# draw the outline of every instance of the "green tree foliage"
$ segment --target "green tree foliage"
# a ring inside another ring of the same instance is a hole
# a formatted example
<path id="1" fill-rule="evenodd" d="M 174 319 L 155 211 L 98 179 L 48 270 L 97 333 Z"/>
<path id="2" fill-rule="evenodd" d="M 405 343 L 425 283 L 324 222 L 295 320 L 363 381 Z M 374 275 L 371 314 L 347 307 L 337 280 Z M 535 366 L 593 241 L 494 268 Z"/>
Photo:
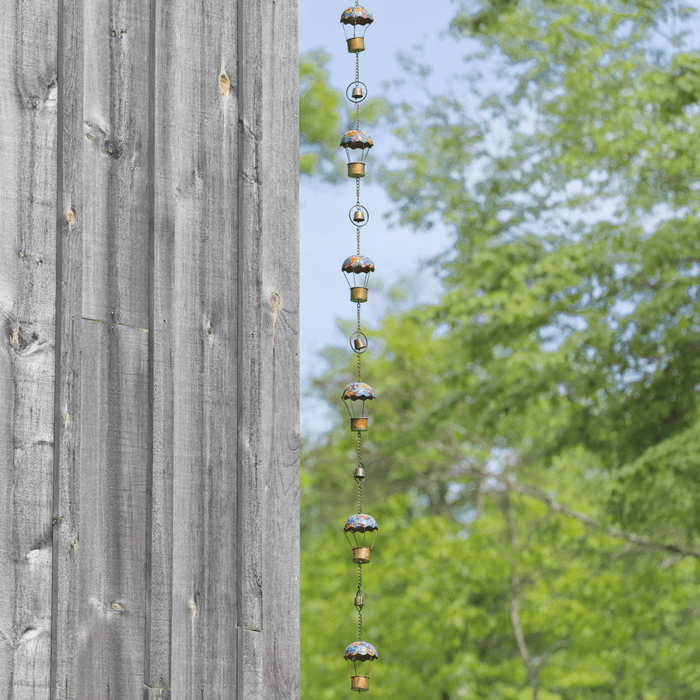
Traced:
<path id="1" fill-rule="evenodd" d="M 373 561 L 366 569 L 365 637 L 379 648 L 380 660 L 373 680 L 381 697 L 522 700 L 680 700 L 700 695 L 699 613 L 700 501 L 699 453 L 700 315 L 697 308 L 700 271 L 700 144 L 695 134 L 700 108 L 700 58 L 689 50 L 685 30 L 698 26 L 698 15 L 677 2 L 495 0 L 478 6 L 461 5 L 451 26 L 454 36 L 480 40 L 487 59 L 504 67 L 493 89 L 468 80 L 469 93 L 434 97 L 425 108 L 399 104 L 393 113 L 396 136 L 412 147 L 398 153 L 383 177 L 400 221 L 427 230 L 438 221 L 454 230 L 455 250 L 441 262 L 446 291 L 440 303 L 388 316 L 373 333 L 363 372 L 378 393 L 372 425 L 366 439 L 368 508 L 381 524 Z M 350 514 L 353 441 L 344 422 L 324 443 L 306 451 L 302 486 L 305 509 L 303 560 L 304 697 L 337 698 L 343 691 L 342 640 L 353 641 L 353 566 L 343 555 L 342 522 Z M 328 350 L 330 368 L 317 389 L 335 403 L 352 370 L 346 351 Z M 475 75 L 482 59 L 474 53 L 466 66 Z"/>
<path id="2" fill-rule="evenodd" d="M 341 150 L 339 144 L 342 133 L 355 127 L 355 110 L 345 110 L 345 99 L 341 93 L 329 84 L 327 66 L 328 56 L 320 51 L 312 51 L 300 56 L 299 62 L 300 84 L 300 172 L 302 176 L 318 176 L 330 182 L 340 182 L 345 180 L 345 159 L 340 157 Z M 384 99 L 374 97 L 363 102 L 362 121 L 365 126 L 374 124 L 380 118 L 388 115 L 389 109 Z"/>
<path id="3" fill-rule="evenodd" d="M 340 127 L 340 113 L 341 95 L 329 85 L 326 67 L 328 56 L 319 51 L 302 54 L 299 61 L 300 87 L 300 171 L 302 175 L 318 175 L 332 181 L 338 179 L 338 161 L 337 157 Z"/>

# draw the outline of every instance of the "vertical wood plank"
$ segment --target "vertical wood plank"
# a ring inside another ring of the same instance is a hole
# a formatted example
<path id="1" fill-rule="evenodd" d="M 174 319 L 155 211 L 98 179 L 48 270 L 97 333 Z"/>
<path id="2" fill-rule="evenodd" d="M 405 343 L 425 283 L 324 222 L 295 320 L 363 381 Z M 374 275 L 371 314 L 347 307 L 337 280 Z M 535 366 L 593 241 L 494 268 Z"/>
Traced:
<path id="1" fill-rule="evenodd" d="M 81 457 L 79 471 L 80 495 L 74 510 L 80 524 L 72 555 L 76 560 L 79 574 L 76 593 L 79 631 L 76 697 L 84 697 L 86 688 L 101 698 L 140 697 L 143 686 L 145 612 L 145 537 L 148 454 L 148 332 L 119 324 L 84 320 L 83 329 Z"/>
<path id="2" fill-rule="evenodd" d="M 17 700 L 44 699 L 49 695 L 51 651 L 53 416 L 55 262 L 56 112 L 56 7 L 46 0 L 24 0 L 20 2 L 0 2 L 4 38 L 0 45 L 0 212 L 0 427 L 0 588 L 4 592 L 0 609 L 0 696 Z"/>
<path id="3" fill-rule="evenodd" d="M 263 243 L 262 258 L 258 267 L 264 297 L 257 303 L 265 309 L 262 327 L 262 348 L 268 350 L 264 356 L 260 399 L 264 407 L 260 449 L 264 466 L 265 508 L 263 514 L 263 675 L 264 697 L 271 700 L 296 700 L 300 697 L 299 559 L 299 399 L 295 389 L 298 385 L 299 278 L 296 266 L 289 263 L 298 260 L 298 145 L 287 135 L 298 132 L 298 91 L 288 88 L 298 82 L 297 1 L 279 2 L 264 0 L 262 20 L 263 84 L 261 112 L 263 139 L 261 148 L 262 196 L 261 232 Z"/>
<path id="4" fill-rule="evenodd" d="M 229 2 L 215 0 L 199 6 L 186 0 L 156 1 L 155 92 L 155 143 L 153 333 L 153 497 L 151 533 L 151 586 L 149 642 L 150 686 L 169 686 L 173 697 L 222 699 L 237 697 L 236 570 L 236 422 L 237 274 L 236 191 L 238 173 L 236 75 L 236 12 Z"/>
<path id="5" fill-rule="evenodd" d="M 84 213 L 82 196 L 83 46 L 83 19 L 82 6 L 69 0 L 58 0 L 58 118 L 56 242 L 56 357 L 54 403 L 54 432 L 55 438 L 53 496 L 53 567 L 51 700 L 76 698 L 78 618 L 78 570 L 72 544 L 78 539 L 78 519 L 76 511 L 79 493 L 80 436 L 81 426 L 81 366 L 83 223 Z"/>
<path id="6" fill-rule="evenodd" d="M 84 63 L 83 175 L 84 237 L 83 253 L 82 420 L 81 465 L 80 535 L 87 545 L 76 550 L 80 568 L 79 623 L 81 630 L 90 629 L 90 636 L 80 635 L 78 677 L 87 688 L 102 688 L 103 697 L 136 697 L 142 693 L 144 675 L 146 606 L 145 574 L 149 449 L 149 383 L 148 338 L 150 277 L 149 192 L 148 188 L 150 143 L 149 74 L 150 9 L 147 3 L 130 0 L 85 0 Z M 98 648 L 99 664 L 82 664 Z"/>
<path id="7" fill-rule="evenodd" d="M 144 0 L 84 0 L 85 26 L 83 51 L 85 56 L 84 113 L 81 136 L 84 152 L 83 188 L 85 237 L 83 251 L 83 317 L 142 328 L 148 328 L 149 310 L 150 237 L 149 232 L 149 160 L 150 125 L 149 112 L 150 96 L 149 75 L 150 7 Z"/>
<path id="8" fill-rule="evenodd" d="M 59 384 L 63 395 L 57 408 L 61 438 L 58 469 L 57 517 L 60 533 L 57 544 L 58 590 L 55 697 L 83 697 L 86 688 L 99 697 L 135 697 L 143 694 L 146 612 L 145 572 L 149 450 L 149 361 L 148 340 L 150 269 L 149 200 L 150 104 L 148 72 L 150 21 L 149 7 L 131 0 L 65 2 L 61 56 L 66 85 L 63 93 L 62 206 L 67 213 L 61 242 L 62 256 L 61 318 L 63 326 Z"/>
<path id="9" fill-rule="evenodd" d="M 263 511 L 262 470 L 263 413 L 270 407 L 263 404 L 261 379 L 267 354 L 261 316 L 265 311 L 261 273 L 263 238 L 261 215 L 262 200 L 260 150 L 263 142 L 262 119 L 263 64 L 262 29 L 262 2 L 257 1 L 239 5 L 239 28 L 238 93 L 239 115 L 238 133 L 240 158 L 238 184 L 238 237 L 239 241 L 238 274 L 239 305 L 238 310 L 239 355 L 238 364 L 238 467 L 239 479 L 238 502 L 238 624 L 241 628 L 262 631 L 262 615 L 262 523 Z"/>
<path id="10" fill-rule="evenodd" d="M 238 627 L 238 639 L 239 658 L 238 667 L 238 693 L 237 698 L 241 700 L 266 700 L 263 685 L 263 637 L 261 632 L 245 629 Z"/>

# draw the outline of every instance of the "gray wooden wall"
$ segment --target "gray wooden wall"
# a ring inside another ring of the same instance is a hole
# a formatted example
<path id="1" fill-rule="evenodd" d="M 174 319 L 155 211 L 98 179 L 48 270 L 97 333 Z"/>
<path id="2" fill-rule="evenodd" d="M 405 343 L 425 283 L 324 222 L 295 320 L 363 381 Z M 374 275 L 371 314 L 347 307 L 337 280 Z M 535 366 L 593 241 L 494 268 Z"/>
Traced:
<path id="1" fill-rule="evenodd" d="M 0 484 L 0 699 L 181 700 L 293 700 L 299 697 L 298 284 L 298 147 L 297 8 L 293 0 L 49 0 L 0 0 Z"/>

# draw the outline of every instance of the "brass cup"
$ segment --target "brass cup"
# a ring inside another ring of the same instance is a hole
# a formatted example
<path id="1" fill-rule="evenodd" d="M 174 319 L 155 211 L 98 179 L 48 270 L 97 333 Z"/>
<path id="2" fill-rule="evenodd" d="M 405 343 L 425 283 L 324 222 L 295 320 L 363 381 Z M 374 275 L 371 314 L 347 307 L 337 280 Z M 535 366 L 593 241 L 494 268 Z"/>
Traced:
<path id="1" fill-rule="evenodd" d="M 357 547 L 352 549 L 352 559 L 354 563 L 363 564 L 370 563 L 371 555 L 371 548 L 367 547 Z"/>
<path id="2" fill-rule="evenodd" d="M 351 418 L 351 432 L 357 432 L 366 431 L 368 428 L 368 418 L 364 417 L 360 417 L 356 418 Z"/>
<path id="3" fill-rule="evenodd" d="M 348 177 L 353 178 L 360 178 L 365 177 L 365 163 L 361 162 L 352 162 L 348 164 Z"/>
<path id="4" fill-rule="evenodd" d="M 351 676 L 351 690 L 359 692 L 367 692 L 369 689 L 369 680 L 370 680 L 368 676 Z"/>
<path id="5" fill-rule="evenodd" d="M 367 301 L 368 297 L 368 288 L 364 287 L 354 287 L 350 289 L 351 293 L 350 298 L 351 302 L 363 303 Z"/>
<path id="6" fill-rule="evenodd" d="M 353 37 L 348 39 L 347 38 L 348 51 L 351 53 L 357 53 L 361 52 L 365 50 L 365 46 L 364 37 Z"/>

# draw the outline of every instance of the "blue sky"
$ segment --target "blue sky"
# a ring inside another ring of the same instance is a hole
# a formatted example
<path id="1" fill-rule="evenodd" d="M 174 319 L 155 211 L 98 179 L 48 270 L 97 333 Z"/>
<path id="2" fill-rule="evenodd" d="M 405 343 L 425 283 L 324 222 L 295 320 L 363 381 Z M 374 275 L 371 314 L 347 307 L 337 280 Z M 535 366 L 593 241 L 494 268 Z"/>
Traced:
<path id="1" fill-rule="evenodd" d="M 348 341 L 337 328 L 336 319 L 352 320 L 357 309 L 349 300 L 348 286 L 340 270 L 342 261 L 354 252 L 355 232 L 346 215 L 354 200 L 354 180 L 348 179 L 339 185 L 326 185 L 313 181 L 302 181 L 300 216 L 301 255 L 301 379 L 303 391 L 312 376 L 320 374 L 324 366 L 316 353 L 330 344 L 344 344 Z M 377 6 L 366 4 L 376 20 L 366 31 L 366 51 L 360 54 L 361 80 L 367 84 L 369 96 L 381 96 L 383 82 L 406 77 L 396 55 L 422 45 L 422 60 L 436 67 L 432 84 L 437 91 L 466 49 L 465 43 L 441 37 L 455 11 L 455 4 L 444 0 L 434 3 L 430 13 L 422 12 L 419 18 L 407 9 L 407 3 L 396 0 L 380 0 Z M 424 269 L 423 262 L 446 249 L 450 243 L 446 230 L 435 227 L 430 233 L 417 234 L 399 227 L 390 228 L 384 218 L 392 206 L 380 186 L 363 183 L 361 200 L 370 211 L 371 221 L 363 230 L 362 252 L 372 258 L 377 269 L 374 277 L 387 288 L 408 274 L 414 282 L 418 299 L 424 301 L 438 298 L 439 284 L 430 271 Z M 314 0 L 300 0 L 299 52 L 320 49 L 330 56 L 329 69 L 331 84 L 342 91 L 354 78 L 354 55 L 348 54 L 340 19 L 341 12 L 351 3 Z M 329 428 L 329 418 L 322 405 L 305 396 L 302 400 L 302 434 L 317 435 Z M 390 154 L 387 140 L 374 136 L 375 144 L 366 161 L 370 170 Z M 379 296 L 370 292 L 369 302 L 363 305 L 363 317 L 371 322 L 380 316 Z M 364 357 L 368 379 L 371 375 L 371 350 Z M 410 81 L 405 87 L 410 98 Z M 339 398 L 338 411 L 344 410 Z"/>

